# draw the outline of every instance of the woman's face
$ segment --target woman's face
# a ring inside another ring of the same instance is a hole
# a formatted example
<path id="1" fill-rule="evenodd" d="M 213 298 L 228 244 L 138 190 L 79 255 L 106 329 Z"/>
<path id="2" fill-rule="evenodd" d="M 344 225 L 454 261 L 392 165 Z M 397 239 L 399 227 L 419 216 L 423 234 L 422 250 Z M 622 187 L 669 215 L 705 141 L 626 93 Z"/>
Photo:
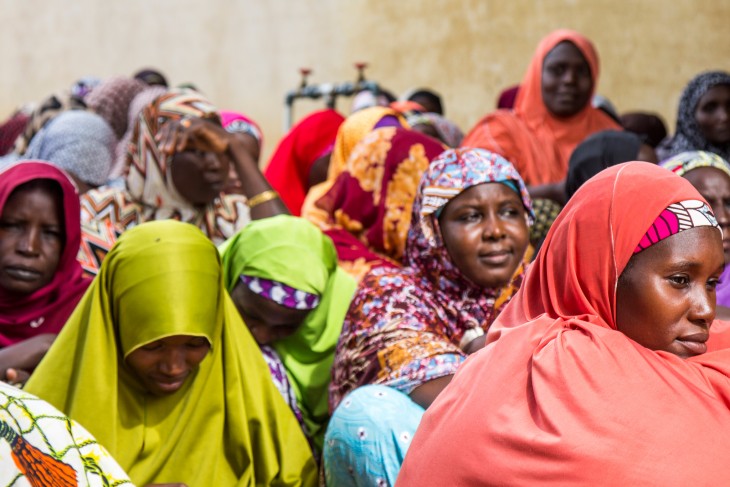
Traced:
<path id="1" fill-rule="evenodd" d="M 725 145 L 730 143 L 730 85 L 717 85 L 710 89 L 702 96 L 697 104 L 694 115 L 700 130 L 705 139 L 711 143 L 718 145 Z"/>
<path id="2" fill-rule="evenodd" d="M 61 198 L 55 196 L 45 189 L 40 187 L 25 189 L 21 186 L 13 192 L 7 200 L 0 216 L 0 286 L 7 292 L 20 295 L 30 294 L 42 288 L 52 281 L 60 260 L 65 240 L 65 232 Z"/>
<path id="3" fill-rule="evenodd" d="M 138 348 L 129 354 L 126 359 L 126 363 L 144 388 L 153 395 L 160 396 L 171 394 L 180 389 L 206 356 L 211 348 L 207 338 L 197 336 L 177 335 L 159 339 Z"/>
<path id="4" fill-rule="evenodd" d="M 705 353 L 710 326 L 714 319 L 716 302 L 715 289 L 723 269 L 724 256 L 720 235 L 717 229 L 712 227 L 697 227 L 671 236 L 632 256 L 631 261 L 618 280 L 616 299 L 616 321 L 617 329 L 636 342 L 652 350 L 662 350 L 685 358 Z"/>
<path id="5" fill-rule="evenodd" d="M 593 89 L 593 82 L 589 64 L 578 48 L 571 42 L 565 41 L 560 43 L 548 53 L 543 62 L 542 77 L 542 99 L 550 113 L 557 117 L 569 117 L 575 115 L 589 103 Z"/>
<path id="6" fill-rule="evenodd" d="M 281 305 L 269 299 L 252 292 L 243 282 L 239 281 L 231 293 L 231 297 L 243 320 L 259 345 L 267 345 L 292 335 L 298 328 L 307 316 L 311 310 L 292 309 Z"/>
<path id="7" fill-rule="evenodd" d="M 698 191 L 711 207 L 714 214 L 723 232 L 723 247 L 725 258 L 725 262 L 730 263 L 730 176 L 718 169 L 711 167 L 701 167 L 688 172 L 684 176 Z"/>
<path id="8" fill-rule="evenodd" d="M 439 218 L 439 224 L 445 246 L 451 258 L 462 274 L 475 284 L 485 288 L 498 288 L 508 284 L 522 260 L 529 241 L 529 233 L 526 221 L 526 212 L 521 199 L 514 190 L 501 183 L 485 183 L 468 188 L 446 204 Z"/>
<path id="9" fill-rule="evenodd" d="M 171 164 L 171 175 L 173 184 L 182 197 L 196 205 L 205 205 L 214 201 L 224 189 L 229 176 L 229 159 L 224 155 L 208 151 L 192 150 L 185 150 L 174 155 Z"/>

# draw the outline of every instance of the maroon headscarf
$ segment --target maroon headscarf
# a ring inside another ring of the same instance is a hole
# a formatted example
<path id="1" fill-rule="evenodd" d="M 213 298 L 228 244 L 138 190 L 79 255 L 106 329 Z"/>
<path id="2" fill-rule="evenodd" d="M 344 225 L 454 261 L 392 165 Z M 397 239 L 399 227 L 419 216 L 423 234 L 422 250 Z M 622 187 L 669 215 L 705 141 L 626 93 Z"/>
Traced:
<path id="1" fill-rule="evenodd" d="M 48 179 L 56 182 L 62 188 L 65 237 L 65 242 L 55 275 L 50 283 L 31 294 L 20 298 L 16 295 L 10 295 L 0 287 L 0 349 L 40 334 L 59 332 L 92 280 L 82 277 L 82 269 L 76 258 L 80 243 L 80 212 L 79 197 L 75 186 L 64 172 L 49 163 L 37 161 L 25 161 L 13 165 L 0 172 L 0 216 L 9 197 L 18 186 L 36 179 Z"/>

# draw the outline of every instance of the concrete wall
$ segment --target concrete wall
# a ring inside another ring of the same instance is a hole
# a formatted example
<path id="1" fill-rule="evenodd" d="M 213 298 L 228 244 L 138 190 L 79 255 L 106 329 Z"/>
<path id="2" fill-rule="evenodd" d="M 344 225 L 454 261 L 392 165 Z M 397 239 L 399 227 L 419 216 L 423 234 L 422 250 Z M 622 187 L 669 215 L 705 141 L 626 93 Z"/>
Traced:
<path id="1" fill-rule="evenodd" d="M 369 61 L 367 76 L 398 94 L 416 85 L 432 87 L 444 95 L 447 115 L 467 130 L 481 115 L 493 109 L 499 90 L 520 80 L 538 41 L 552 29 L 564 27 L 580 30 L 595 42 L 601 58 L 600 93 L 610 98 L 620 110 L 644 109 L 659 112 L 673 129 L 678 97 L 683 86 L 697 72 L 707 69 L 730 69 L 730 1 L 722 0 L 333 0 L 75 0 L 62 2 L 47 0 L 0 0 L 0 117 L 6 116 L 21 102 L 37 100 L 87 74 L 102 76 L 129 74 L 142 67 L 153 66 L 165 73 L 173 84 L 192 81 L 220 107 L 243 111 L 261 123 L 266 137 L 264 152 L 267 156 L 282 133 L 284 94 L 299 83 L 298 67 L 313 68 L 312 82 L 339 82 L 355 79 L 354 61 Z M 298 102 L 294 108 L 297 118 L 322 103 Z M 347 110 L 347 102 L 338 107 Z"/>

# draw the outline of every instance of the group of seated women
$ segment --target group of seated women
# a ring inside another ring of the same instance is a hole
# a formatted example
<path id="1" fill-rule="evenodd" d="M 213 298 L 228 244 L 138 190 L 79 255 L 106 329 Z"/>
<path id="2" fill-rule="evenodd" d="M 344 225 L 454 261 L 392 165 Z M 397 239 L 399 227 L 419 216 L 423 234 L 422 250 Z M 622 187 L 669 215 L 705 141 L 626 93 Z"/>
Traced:
<path id="1" fill-rule="evenodd" d="M 444 117 L 440 98 L 427 89 L 390 104 L 383 95 L 359 98 L 356 111 L 346 117 L 329 108 L 306 116 L 280 141 L 263 173 L 258 165 L 264 136 L 255 122 L 243 114 L 219 109 L 194 88 L 169 88 L 163 76 L 147 69 L 133 78 L 85 79 L 0 128 L 14 135 L 0 168 L 0 485 L 56 486 L 441 485 L 727 485 L 730 476 L 723 462 L 730 444 L 730 270 L 730 82 L 730 74 L 718 71 L 699 74 L 681 96 L 676 133 L 660 142 L 654 136 L 655 116 L 622 116 L 592 105 L 598 78 L 598 56 L 588 38 L 563 29 L 547 36 L 540 44 L 512 103 L 483 117 L 465 136 Z"/>

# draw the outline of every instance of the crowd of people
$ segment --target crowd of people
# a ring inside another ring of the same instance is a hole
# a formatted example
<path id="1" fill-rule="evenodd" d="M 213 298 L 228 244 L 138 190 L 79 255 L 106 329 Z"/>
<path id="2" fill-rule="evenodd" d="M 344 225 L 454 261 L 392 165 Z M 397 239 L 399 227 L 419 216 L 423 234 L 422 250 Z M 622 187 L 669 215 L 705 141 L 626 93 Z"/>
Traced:
<path id="1" fill-rule="evenodd" d="M 24 104 L 0 126 L 0 486 L 235 486 L 598 485 L 730 485 L 730 475 L 723 462 L 730 449 L 730 265 L 730 77 L 727 71 L 699 72 L 679 95 L 676 130 L 670 134 L 659 115 L 646 112 L 621 113 L 598 92 L 599 56 L 588 37 L 561 29 L 541 40 L 521 82 L 503 91 L 495 108 L 464 132 L 446 117 L 442 99 L 433 89 L 414 89 L 397 99 L 384 89 L 357 93 L 347 114 L 329 108 L 308 114 L 278 142 L 269 161 L 260 161 L 264 134 L 254 120 L 240 112 L 217 108 L 193 85 L 170 86 L 164 75 L 153 68 L 104 80 L 88 77 L 36 103 Z"/>

